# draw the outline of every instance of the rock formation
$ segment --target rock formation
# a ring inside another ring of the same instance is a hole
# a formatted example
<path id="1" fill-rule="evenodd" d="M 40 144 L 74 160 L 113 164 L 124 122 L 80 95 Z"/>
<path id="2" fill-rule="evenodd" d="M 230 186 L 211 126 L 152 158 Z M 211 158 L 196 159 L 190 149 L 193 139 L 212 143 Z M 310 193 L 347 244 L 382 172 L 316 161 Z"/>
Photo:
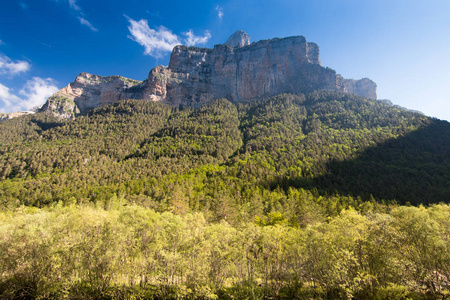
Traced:
<path id="1" fill-rule="evenodd" d="M 32 111 L 19 111 L 21 112 L 9 113 L 0 113 L 0 122 L 1 122 L 17 117 L 19 117 L 27 115 L 34 114 L 34 112 Z"/>
<path id="2" fill-rule="evenodd" d="M 213 49 L 182 46 L 177 46 L 173 49 L 168 67 L 158 66 L 151 70 L 147 80 L 140 82 L 118 76 L 104 77 L 83 73 L 78 76 L 75 81 L 52 96 L 41 110 L 50 110 L 55 114 L 65 118 L 72 118 L 78 113 L 117 101 L 131 98 L 165 102 L 177 106 L 186 106 L 199 107 L 215 99 L 224 98 L 237 102 L 249 102 L 283 93 L 304 93 L 320 90 L 342 91 L 376 99 L 376 84 L 368 78 L 357 80 L 345 79 L 330 68 L 325 68 L 320 65 L 319 48 L 315 43 L 310 43 L 302 36 L 265 40 L 250 44 L 250 38 L 244 31 L 236 31 L 225 44 L 215 45 Z"/>
<path id="3" fill-rule="evenodd" d="M 225 43 L 225 45 L 231 47 L 241 47 L 250 45 L 250 37 L 248 34 L 241 30 L 237 30 Z"/>
<path id="4" fill-rule="evenodd" d="M 41 111 L 49 111 L 63 118 L 73 118 L 77 114 L 85 112 L 91 109 L 112 103 L 121 100 L 133 98 L 142 99 L 142 89 L 140 86 L 142 82 L 118 76 L 112 76 L 104 77 L 87 73 L 82 73 L 76 77 L 74 82 L 63 88 L 48 99 L 41 109 Z"/>
<path id="5" fill-rule="evenodd" d="M 333 89 L 336 84 L 335 71 L 320 67 L 319 51 L 317 45 L 312 43 L 307 43 L 304 37 L 294 37 L 282 39 L 262 41 L 242 47 L 240 42 L 234 47 L 223 45 L 216 45 L 213 49 L 197 48 L 182 46 L 176 46 L 172 52 L 168 69 L 171 73 L 171 77 L 179 80 L 175 83 L 167 83 L 167 95 L 165 101 L 173 105 L 178 105 L 199 107 L 215 99 L 224 97 L 237 102 L 249 102 L 286 92 L 296 93 L 305 92 L 321 89 Z"/>
<path id="6" fill-rule="evenodd" d="M 377 87 L 375 83 L 371 80 L 367 78 L 364 78 L 359 80 L 349 79 L 343 79 L 344 81 L 344 92 L 349 93 L 360 95 L 371 99 L 377 99 L 376 88 Z"/>

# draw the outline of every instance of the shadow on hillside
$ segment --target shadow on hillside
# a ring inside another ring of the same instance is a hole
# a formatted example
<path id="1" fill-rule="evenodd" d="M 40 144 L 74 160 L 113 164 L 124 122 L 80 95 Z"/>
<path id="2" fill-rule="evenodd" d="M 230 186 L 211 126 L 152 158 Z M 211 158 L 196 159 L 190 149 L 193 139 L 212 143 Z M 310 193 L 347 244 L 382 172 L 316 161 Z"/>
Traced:
<path id="1" fill-rule="evenodd" d="M 431 124 L 399 138 L 390 140 L 380 145 L 366 150 L 355 159 L 343 161 L 331 161 L 326 164 L 327 173 L 301 185 L 308 188 L 316 188 L 320 191 L 330 194 L 338 193 L 342 195 L 360 196 L 365 200 L 369 199 L 371 194 L 375 199 L 396 200 L 400 203 L 425 204 L 444 202 L 450 203 L 450 123 L 438 120 L 432 120 Z"/>
<path id="2" fill-rule="evenodd" d="M 43 120 L 35 119 L 30 122 L 33 123 L 39 128 L 40 132 L 43 132 L 54 128 L 63 126 L 65 124 L 63 123 L 54 121 L 54 122 L 46 120 Z"/>

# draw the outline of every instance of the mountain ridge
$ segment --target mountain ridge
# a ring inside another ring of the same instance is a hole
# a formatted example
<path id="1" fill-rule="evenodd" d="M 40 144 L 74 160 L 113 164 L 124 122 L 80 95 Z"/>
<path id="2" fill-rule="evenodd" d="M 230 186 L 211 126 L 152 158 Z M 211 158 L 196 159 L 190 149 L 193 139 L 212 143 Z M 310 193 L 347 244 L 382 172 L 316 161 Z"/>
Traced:
<path id="1" fill-rule="evenodd" d="M 244 31 L 236 31 L 225 44 L 215 45 L 213 49 L 207 48 L 189 47 L 180 45 L 173 48 L 168 67 L 158 66 L 151 70 L 147 79 L 142 82 L 118 76 L 110 76 L 104 77 L 87 73 L 82 73 L 76 77 L 75 81 L 51 96 L 40 111 L 48 111 L 59 117 L 69 119 L 94 108 L 117 101 L 128 99 L 138 99 L 164 102 L 175 106 L 192 107 L 199 107 L 216 99 L 225 98 L 235 102 L 252 102 L 282 93 L 307 93 L 316 90 L 326 90 L 353 93 L 367 98 L 376 99 L 376 84 L 366 77 L 360 80 L 346 79 L 331 69 L 322 67 L 320 63 L 320 51 L 317 44 L 309 42 L 302 36 L 277 38 L 250 43 L 250 38 Z"/>

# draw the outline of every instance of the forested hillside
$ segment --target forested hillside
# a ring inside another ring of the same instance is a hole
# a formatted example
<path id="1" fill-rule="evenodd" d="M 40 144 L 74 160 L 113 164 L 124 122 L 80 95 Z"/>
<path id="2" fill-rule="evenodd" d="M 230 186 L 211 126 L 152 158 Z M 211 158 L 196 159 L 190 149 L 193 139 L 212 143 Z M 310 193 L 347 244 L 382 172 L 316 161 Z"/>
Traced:
<path id="1" fill-rule="evenodd" d="M 121 101 L 92 111 L 73 120 L 63 121 L 43 113 L 25 116 L 0 123 L 0 230 L 3 237 L 0 241 L 0 293 L 7 298 L 131 298 L 198 298 L 207 299 L 302 298 L 398 299 L 448 296 L 449 272 L 450 124 L 374 100 L 369 100 L 353 95 L 321 91 L 305 95 L 284 94 L 251 104 L 236 104 L 222 98 L 199 109 L 180 109 L 158 103 L 139 100 Z"/>
<path id="2" fill-rule="evenodd" d="M 60 121 L 42 113 L 10 120 L 0 124 L 0 188 L 2 207 L 15 207 L 22 204 L 41 207 L 58 201 L 82 203 L 103 201 L 107 203 L 113 195 L 125 197 L 132 202 L 162 211 L 203 211 L 217 221 L 244 208 L 249 218 L 273 211 L 291 213 L 285 205 L 290 189 L 300 189 L 317 197 L 333 198 L 340 205 L 358 205 L 361 200 L 370 200 L 417 204 L 439 203 L 450 200 L 450 124 L 399 108 L 352 95 L 326 92 L 318 92 L 307 95 L 282 95 L 259 102 L 235 105 L 226 100 L 218 100 L 198 110 L 188 109 L 181 110 L 153 102 L 130 100 L 97 109 L 72 121 Z"/>

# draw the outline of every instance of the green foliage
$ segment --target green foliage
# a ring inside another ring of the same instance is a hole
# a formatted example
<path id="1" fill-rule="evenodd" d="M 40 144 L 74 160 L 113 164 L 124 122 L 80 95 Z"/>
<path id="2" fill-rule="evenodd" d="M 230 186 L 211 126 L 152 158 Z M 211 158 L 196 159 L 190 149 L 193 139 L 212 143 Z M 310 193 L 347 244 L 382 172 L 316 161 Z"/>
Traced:
<path id="1" fill-rule="evenodd" d="M 118 298 L 293 299 L 298 298 L 347 299 L 400 299 L 448 296 L 450 223 L 450 209 L 446 203 L 450 197 L 450 127 L 448 123 L 378 102 L 351 95 L 320 91 L 306 95 L 281 95 L 250 104 L 234 104 L 222 98 L 199 109 L 178 109 L 158 103 L 139 100 L 121 101 L 95 110 L 67 122 L 42 113 L 11 119 L 0 124 L 0 273 L 0 291 L 3 298 Z M 399 206 L 395 203 L 409 203 L 417 206 Z"/>
<path id="2" fill-rule="evenodd" d="M 184 212 L 189 211 L 203 211 L 209 220 L 249 221 L 272 212 L 281 212 L 291 224 L 305 225 L 309 220 L 338 214 L 340 210 L 351 206 L 359 210 L 383 209 L 383 203 L 393 202 L 420 204 L 436 203 L 449 200 L 450 162 L 448 152 L 450 148 L 450 131 L 448 123 L 435 120 L 376 101 L 364 99 L 356 96 L 322 91 L 306 95 L 281 95 L 259 102 L 235 105 L 224 99 L 213 102 L 197 110 L 191 109 L 181 110 L 158 103 L 135 100 L 122 101 L 98 109 L 70 121 L 61 121 L 42 113 L 9 120 L 0 124 L 0 195 L 3 207 L 16 207 L 22 204 L 42 207 L 58 201 L 64 202 L 73 197 L 80 203 L 102 201 L 106 203 L 114 194 L 125 196 L 130 201 L 162 211 Z M 292 196 L 299 190 L 302 196 Z"/>
<path id="3" fill-rule="evenodd" d="M 351 209 L 342 211 L 340 215 L 304 228 L 278 225 L 257 226 L 252 223 L 244 223 L 235 227 L 226 222 L 208 222 L 202 213 L 178 215 L 170 213 L 158 213 L 151 209 L 126 205 L 108 210 L 88 206 L 59 206 L 43 209 L 21 207 L 11 212 L 0 214 L 0 292 L 3 299 L 28 298 L 109 299 L 113 298 L 202 299 L 301 299 L 305 298 L 326 299 L 412 299 L 430 297 L 437 299 L 448 295 L 448 281 L 450 269 L 448 227 L 450 206 L 442 204 L 432 206 L 428 209 L 398 206 L 389 214 L 375 213 L 365 216 Z"/>

